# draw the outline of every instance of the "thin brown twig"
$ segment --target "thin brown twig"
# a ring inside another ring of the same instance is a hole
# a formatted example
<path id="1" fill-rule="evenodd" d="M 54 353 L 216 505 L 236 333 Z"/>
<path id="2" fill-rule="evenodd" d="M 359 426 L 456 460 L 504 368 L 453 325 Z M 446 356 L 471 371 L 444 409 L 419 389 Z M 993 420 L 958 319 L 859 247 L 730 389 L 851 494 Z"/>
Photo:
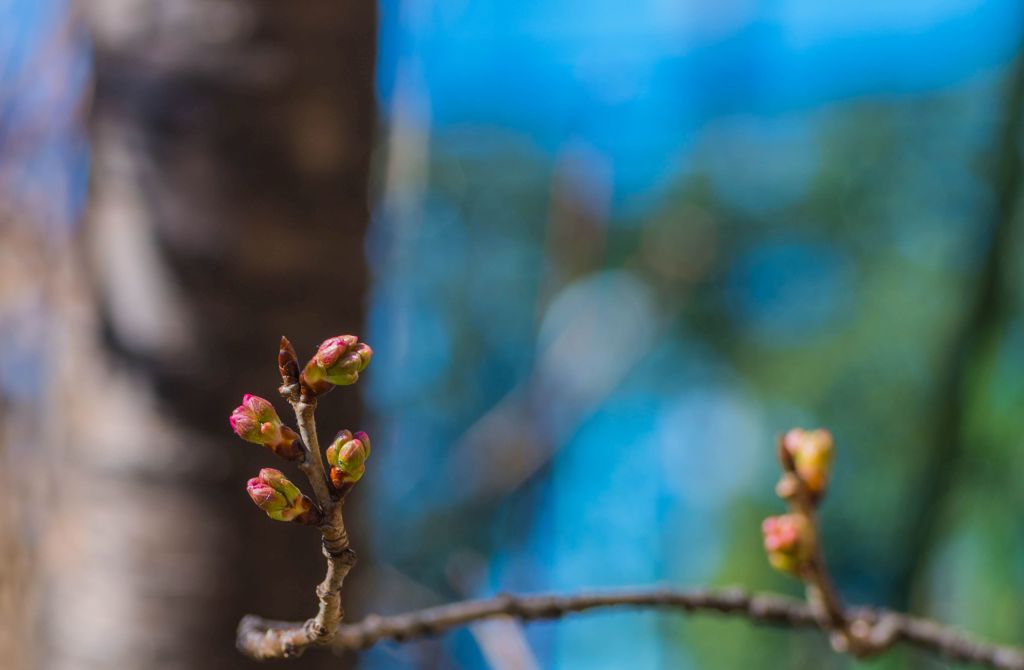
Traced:
<path id="1" fill-rule="evenodd" d="M 314 617 L 302 622 L 289 623 L 269 622 L 257 616 L 246 616 L 239 624 L 236 642 L 238 650 L 258 660 L 299 656 L 307 647 L 327 645 L 332 641 L 344 616 L 341 600 L 341 591 L 344 580 L 356 561 L 356 554 L 351 548 L 342 513 L 343 497 L 332 497 L 328 485 L 315 423 L 316 400 L 301 393 L 293 372 L 282 365 L 282 394 L 294 410 L 304 448 L 304 457 L 298 466 L 308 479 L 323 514 L 323 520 L 319 526 L 323 539 L 322 549 L 326 560 L 326 575 L 316 590 L 318 601 L 318 612 Z M 286 338 L 282 338 L 281 349 L 284 354 L 293 351 Z"/>
<path id="2" fill-rule="evenodd" d="M 801 575 L 805 583 L 807 601 L 815 612 L 822 627 L 832 632 L 831 642 L 837 651 L 851 651 L 851 636 L 849 632 L 851 623 L 829 573 L 821 546 L 820 532 L 814 507 L 806 507 L 805 512 L 812 537 L 812 555 Z"/>
<path id="3" fill-rule="evenodd" d="M 863 658 L 881 653 L 891 647 L 898 637 L 897 615 L 886 614 L 879 617 L 872 610 L 848 611 L 833 581 L 825 560 L 817 511 L 823 500 L 825 489 L 821 487 L 813 490 L 797 466 L 795 458 L 786 445 L 787 436 L 780 436 L 777 451 L 783 475 L 776 489 L 777 494 L 786 501 L 792 514 L 800 515 L 805 519 L 810 553 L 797 572 L 805 585 L 806 600 L 821 629 L 828 632 L 829 641 L 835 651 Z"/>
<path id="4" fill-rule="evenodd" d="M 879 650 L 870 648 L 871 632 L 862 625 L 858 626 L 855 635 L 851 628 L 851 622 L 832 580 L 825 561 L 817 515 L 817 508 L 821 501 L 820 496 L 814 495 L 798 472 L 793 458 L 785 446 L 784 437 L 779 437 L 778 454 L 783 473 L 783 481 L 777 489 L 781 497 L 786 500 L 792 511 L 806 517 L 812 554 L 800 571 L 800 577 L 805 582 L 807 600 L 818 619 L 820 626 L 830 632 L 830 641 L 837 651 L 862 655 Z"/>
<path id="5" fill-rule="evenodd" d="M 602 608 L 658 608 L 684 613 L 705 613 L 741 617 L 758 624 L 829 631 L 813 608 L 805 602 L 779 595 L 747 592 L 741 589 L 701 590 L 687 591 L 661 587 L 642 589 L 585 593 L 570 595 L 499 595 L 492 598 L 453 603 L 391 616 L 370 615 L 360 622 L 340 625 L 332 644 L 333 650 L 340 652 L 366 649 L 384 640 L 404 642 L 443 633 L 457 627 L 492 618 L 510 617 L 524 622 L 557 619 L 576 613 Z M 886 645 L 902 642 L 949 659 L 1001 670 L 1024 670 L 1024 650 L 981 640 L 950 627 L 931 621 L 872 608 L 855 608 L 849 612 L 855 620 L 871 623 L 874 631 L 884 633 Z M 264 625 L 287 625 L 264 621 Z"/>

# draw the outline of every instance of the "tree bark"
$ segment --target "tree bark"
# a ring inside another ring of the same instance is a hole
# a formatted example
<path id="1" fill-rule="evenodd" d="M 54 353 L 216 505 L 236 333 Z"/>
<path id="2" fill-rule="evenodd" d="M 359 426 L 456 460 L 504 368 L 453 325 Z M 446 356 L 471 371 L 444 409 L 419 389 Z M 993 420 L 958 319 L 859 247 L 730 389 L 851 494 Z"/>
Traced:
<path id="1" fill-rule="evenodd" d="M 286 524 L 274 524 L 252 507 L 243 489 L 261 465 L 281 467 L 269 452 L 234 438 L 226 419 L 245 391 L 276 399 L 276 355 L 279 336 L 286 333 L 306 355 L 321 338 L 360 329 L 366 276 L 362 242 L 368 219 L 368 181 L 374 122 L 375 4 L 308 0 L 300 3 L 212 1 L 97 0 L 86 6 L 96 42 L 96 91 L 93 118 L 93 194 L 83 241 L 86 259 L 80 273 L 69 278 L 58 415 L 65 415 L 62 461 L 75 464 L 76 476 L 62 482 L 51 536 L 46 620 L 50 668 L 230 668 L 250 665 L 233 649 L 235 626 L 243 613 L 255 611 L 302 617 L 316 607 L 310 596 L 321 569 L 315 539 Z M 351 393 L 324 399 L 328 428 L 354 427 L 358 411 Z M 297 667 L 337 667 L 337 661 L 311 654 Z"/>

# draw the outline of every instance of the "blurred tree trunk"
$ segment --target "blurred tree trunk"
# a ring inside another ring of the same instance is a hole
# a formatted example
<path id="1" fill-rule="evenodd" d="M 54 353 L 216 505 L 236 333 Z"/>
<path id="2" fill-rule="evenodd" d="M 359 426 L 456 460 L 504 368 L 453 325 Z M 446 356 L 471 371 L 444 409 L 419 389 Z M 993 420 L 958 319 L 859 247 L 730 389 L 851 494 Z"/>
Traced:
<path id="1" fill-rule="evenodd" d="M 50 584 L 44 616 L 51 668 L 239 668 L 250 665 L 233 649 L 235 624 L 245 611 L 281 618 L 303 618 L 315 612 L 314 586 L 323 574 L 315 533 L 267 520 L 247 500 L 243 483 L 263 465 L 287 468 L 257 447 L 239 442 L 228 429 L 227 416 L 245 391 L 276 399 L 275 358 L 278 337 L 286 332 L 304 354 L 326 335 L 360 331 L 366 276 L 362 242 L 368 218 L 368 176 L 374 126 L 373 67 L 375 58 L 376 10 L 374 2 L 341 2 L 96 0 L 85 5 L 96 42 L 96 90 L 93 119 L 93 194 L 84 238 L 85 264 L 67 276 L 62 379 L 55 401 L 68 420 L 63 427 L 63 463 L 74 463 L 76 477 L 60 480 L 59 513 L 48 546 Z M 324 431 L 354 425 L 358 409 L 352 392 L 331 394 L 324 402 Z M 291 667 L 338 667 L 338 659 L 312 653 Z"/>

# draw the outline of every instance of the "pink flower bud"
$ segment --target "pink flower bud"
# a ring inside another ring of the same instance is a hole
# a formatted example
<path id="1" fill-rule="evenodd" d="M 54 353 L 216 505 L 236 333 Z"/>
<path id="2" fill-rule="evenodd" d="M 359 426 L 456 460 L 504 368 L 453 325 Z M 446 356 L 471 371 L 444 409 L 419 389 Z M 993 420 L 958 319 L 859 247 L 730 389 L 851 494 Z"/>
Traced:
<path id="1" fill-rule="evenodd" d="M 301 442 L 298 435 L 290 428 L 283 425 L 272 404 L 265 399 L 251 394 L 245 394 L 242 403 L 233 411 L 229 419 L 233 430 L 238 436 L 247 441 L 266 446 L 279 455 L 290 460 L 296 460 L 302 456 Z"/>
<path id="2" fill-rule="evenodd" d="M 372 349 L 353 335 L 340 335 L 325 340 L 319 347 L 316 353 L 303 370 L 301 378 L 306 388 L 316 394 L 324 393 L 335 385 L 351 385 L 357 381 L 360 373 L 366 369 L 372 357 Z"/>
<path id="3" fill-rule="evenodd" d="M 265 444 L 274 443 L 280 440 L 281 421 L 270 402 L 258 396 L 247 394 L 243 396 L 242 404 L 235 409 L 230 417 L 231 426 L 238 436 L 245 440 L 259 444 Z"/>
<path id="4" fill-rule="evenodd" d="M 349 350 L 358 344 L 358 337 L 351 335 L 340 335 L 328 339 L 321 343 L 315 356 L 316 361 L 318 366 L 325 368 L 331 367 L 347 354 Z"/>
<path id="5" fill-rule="evenodd" d="M 786 514 L 765 519 L 762 525 L 764 545 L 769 561 L 773 567 L 781 571 L 796 574 L 810 556 L 811 546 L 808 521 L 803 514 Z"/>
<path id="6" fill-rule="evenodd" d="M 327 461 L 331 465 L 330 478 L 336 488 L 340 488 L 344 484 L 355 483 L 362 477 L 365 471 L 365 462 L 370 453 L 370 441 L 368 435 L 364 432 L 358 432 L 353 436 L 349 431 L 345 430 L 338 433 L 333 442 L 327 449 Z"/>
<path id="7" fill-rule="evenodd" d="M 256 477 L 247 481 L 247 492 L 255 504 L 269 514 L 279 512 L 287 507 L 288 504 L 286 498 L 280 493 L 265 483 L 260 478 Z"/>
<path id="8" fill-rule="evenodd" d="M 310 499 L 302 494 L 300 490 L 277 469 L 265 468 L 260 471 L 259 476 L 251 479 L 247 483 L 247 491 L 252 501 L 271 518 L 280 521 L 295 521 L 300 523 L 313 524 L 318 523 L 320 515 Z"/>
<path id="9" fill-rule="evenodd" d="M 783 438 L 783 446 L 792 458 L 796 473 L 814 496 L 824 493 L 829 480 L 834 453 L 834 442 L 831 434 L 827 429 L 805 430 L 797 428 L 787 432 Z"/>

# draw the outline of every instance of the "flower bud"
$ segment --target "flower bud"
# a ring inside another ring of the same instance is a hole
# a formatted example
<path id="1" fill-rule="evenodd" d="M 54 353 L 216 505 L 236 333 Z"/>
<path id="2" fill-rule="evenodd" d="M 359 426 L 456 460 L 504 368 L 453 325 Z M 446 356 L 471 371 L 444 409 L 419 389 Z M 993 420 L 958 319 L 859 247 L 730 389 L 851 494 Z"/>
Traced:
<path id="1" fill-rule="evenodd" d="M 294 384 L 298 382 L 299 374 L 299 364 L 296 352 L 287 337 L 282 336 L 279 344 L 278 361 L 279 372 L 282 378 L 283 384 L 288 385 Z"/>
<path id="2" fill-rule="evenodd" d="M 804 483 L 811 495 L 818 496 L 824 493 L 829 479 L 834 449 L 833 437 L 827 429 L 818 429 L 809 431 L 797 428 L 789 431 L 784 435 L 782 442 L 784 450 L 791 456 L 796 473 Z"/>
<path id="3" fill-rule="evenodd" d="M 247 491 L 253 502 L 271 518 L 280 521 L 293 521 L 306 524 L 315 524 L 319 522 L 320 513 L 309 498 L 302 494 L 300 490 L 277 469 L 265 468 L 260 471 L 259 476 L 248 480 Z"/>
<path id="4" fill-rule="evenodd" d="M 801 514 L 786 514 L 765 519 L 761 525 L 764 538 L 764 545 L 770 564 L 777 570 L 794 574 L 798 573 L 811 554 L 811 543 L 807 517 Z"/>
<path id="5" fill-rule="evenodd" d="M 357 432 L 354 436 L 346 429 L 337 434 L 334 441 L 328 448 L 326 453 L 328 462 L 331 467 L 329 474 L 332 484 L 339 489 L 345 484 L 353 484 L 361 478 L 365 471 L 365 462 L 370 452 L 370 441 L 368 435 L 364 432 Z"/>
<path id="6" fill-rule="evenodd" d="M 775 490 L 777 495 L 784 500 L 789 500 L 797 495 L 800 488 L 800 478 L 791 472 L 784 472 L 776 486 Z"/>
<path id="7" fill-rule="evenodd" d="M 335 385 L 351 385 L 357 381 L 360 373 L 368 366 L 372 356 L 372 349 L 364 343 L 359 342 L 357 337 L 352 335 L 340 335 L 324 341 L 319 347 L 316 353 L 303 370 L 301 378 L 306 388 L 316 394 L 324 393 Z"/>
<path id="8" fill-rule="evenodd" d="M 265 399 L 251 394 L 246 394 L 243 398 L 242 404 L 235 409 L 229 419 L 233 430 L 238 436 L 247 441 L 266 446 L 279 455 L 289 460 L 296 460 L 302 457 L 301 442 L 298 435 L 291 429 L 283 424 L 271 403 Z"/>
<path id="9" fill-rule="evenodd" d="M 273 443 L 279 440 L 280 436 L 281 421 L 271 403 L 265 399 L 247 393 L 243 398 L 242 404 L 234 410 L 230 418 L 230 422 L 233 429 L 242 439 L 259 444 Z"/>

